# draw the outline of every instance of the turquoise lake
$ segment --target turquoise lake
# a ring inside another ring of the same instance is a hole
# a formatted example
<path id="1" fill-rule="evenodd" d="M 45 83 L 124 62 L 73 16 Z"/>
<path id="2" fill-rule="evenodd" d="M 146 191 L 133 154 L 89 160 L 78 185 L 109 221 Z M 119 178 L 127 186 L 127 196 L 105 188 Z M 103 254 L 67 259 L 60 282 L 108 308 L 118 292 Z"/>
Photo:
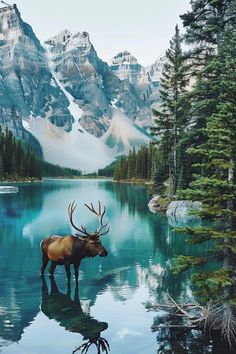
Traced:
<path id="1" fill-rule="evenodd" d="M 155 326 L 165 318 L 165 311 L 149 312 L 144 307 L 145 302 L 160 302 L 165 300 L 167 291 L 178 301 L 183 301 L 187 298 L 193 301 L 190 277 L 190 272 L 178 277 L 173 275 L 170 269 L 172 258 L 179 254 L 186 254 L 190 252 L 190 247 L 185 241 L 184 235 L 174 233 L 165 215 L 156 215 L 151 213 L 147 206 L 150 197 L 145 186 L 129 185 L 117 185 L 108 180 L 45 180 L 39 183 L 27 184 L 19 184 L 19 194 L 0 194 L 0 274 L 1 278 L 0 297 L 0 353 L 7 354 L 70 354 L 78 347 L 94 338 L 104 338 L 109 344 L 111 354 L 198 353 L 209 353 L 211 348 L 209 340 L 196 331 L 181 333 L 168 330 L 157 331 Z M 54 279 L 50 278 L 47 267 L 44 281 L 40 276 L 41 256 L 40 243 L 43 238 L 55 234 L 59 235 L 74 234 L 69 222 L 67 212 L 68 203 L 75 200 L 78 205 L 73 217 L 76 223 L 92 229 L 97 227 L 97 220 L 82 204 L 100 200 L 107 210 L 106 216 L 111 228 L 109 234 L 102 237 L 102 241 L 109 254 L 104 258 L 83 259 L 80 269 L 78 290 L 72 278 L 71 289 L 67 289 L 66 274 L 63 266 L 57 266 Z M 97 353 L 95 345 L 91 345 L 87 353 Z M 195 254 L 202 254 L 203 250 L 199 247 Z"/>

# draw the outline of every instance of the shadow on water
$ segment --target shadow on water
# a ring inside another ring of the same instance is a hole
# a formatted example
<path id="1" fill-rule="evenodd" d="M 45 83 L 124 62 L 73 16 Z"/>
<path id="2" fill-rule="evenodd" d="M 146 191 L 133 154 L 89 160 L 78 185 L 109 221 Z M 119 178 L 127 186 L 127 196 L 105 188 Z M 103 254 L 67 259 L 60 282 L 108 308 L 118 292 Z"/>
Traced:
<path id="1" fill-rule="evenodd" d="M 87 353 L 90 347 L 93 345 L 97 348 L 97 354 L 101 353 L 101 351 L 107 354 L 110 349 L 107 340 L 101 336 L 101 332 L 105 331 L 108 327 L 107 322 L 101 322 L 93 318 L 86 312 L 82 308 L 79 296 L 79 292 L 78 285 L 76 285 L 73 298 L 72 299 L 70 285 L 67 286 L 67 293 L 65 294 L 59 291 L 54 277 L 51 275 L 50 280 L 51 289 L 49 293 L 45 278 L 42 276 L 42 296 L 41 311 L 50 319 L 56 320 L 60 326 L 64 327 L 67 331 L 81 334 L 86 342 L 71 352 L 74 353 L 81 351 L 81 353 Z"/>

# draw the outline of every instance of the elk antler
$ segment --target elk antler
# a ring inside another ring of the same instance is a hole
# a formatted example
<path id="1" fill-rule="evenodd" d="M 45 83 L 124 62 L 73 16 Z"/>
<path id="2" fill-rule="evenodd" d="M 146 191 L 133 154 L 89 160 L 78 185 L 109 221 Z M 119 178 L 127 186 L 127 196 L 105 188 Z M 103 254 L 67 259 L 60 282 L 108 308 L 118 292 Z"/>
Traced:
<path id="1" fill-rule="evenodd" d="M 107 209 L 104 207 L 103 211 L 101 211 L 101 205 L 100 201 L 98 201 L 99 209 L 98 213 L 94 208 L 93 204 L 91 202 L 90 206 L 86 204 L 84 204 L 89 210 L 99 217 L 99 225 L 100 225 L 94 233 L 89 232 L 86 228 L 81 225 L 80 229 L 74 224 L 73 219 L 73 214 L 76 207 L 75 201 L 71 202 L 68 207 L 68 212 L 69 218 L 71 225 L 82 234 L 78 236 L 100 237 L 108 233 L 110 229 L 110 227 L 109 227 L 105 230 L 102 233 L 102 230 L 108 226 L 108 222 L 105 224 L 103 224 L 103 218 Z"/>
<path id="2" fill-rule="evenodd" d="M 76 206 L 75 201 L 74 201 L 68 205 L 68 214 L 71 225 L 78 231 L 82 233 L 83 234 L 79 236 L 86 236 L 87 234 L 83 230 L 79 228 L 74 224 L 72 216 L 73 216 L 74 210 L 75 210 L 77 205 Z"/>
<path id="3" fill-rule="evenodd" d="M 99 217 L 99 225 L 100 225 L 95 232 L 94 235 L 95 236 L 99 237 L 105 235 L 109 232 L 110 228 L 108 225 L 108 222 L 104 224 L 103 223 L 103 218 L 105 214 L 106 210 L 105 205 L 103 208 L 103 212 L 102 210 L 100 201 L 98 201 L 98 211 L 96 211 L 92 203 L 90 203 L 90 206 L 86 204 L 84 204 L 90 211 Z M 105 230 L 103 229 L 107 227 L 107 226 L 109 227 Z M 104 230 L 103 232 L 101 231 Z"/>

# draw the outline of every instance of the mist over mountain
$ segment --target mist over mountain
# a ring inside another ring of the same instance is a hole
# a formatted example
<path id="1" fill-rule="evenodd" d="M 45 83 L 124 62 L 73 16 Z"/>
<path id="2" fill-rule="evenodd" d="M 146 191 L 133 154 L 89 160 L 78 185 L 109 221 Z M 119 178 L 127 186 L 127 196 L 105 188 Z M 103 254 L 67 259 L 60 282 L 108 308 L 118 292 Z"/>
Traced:
<path id="1" fill-rule="evenodd" d="M 119 154 L 126 153 L 134 146 L 138 147 L 149 140 L 147 132 L 152 122 L 152 110 L 158 102 L 160 75 L 162 63 L 161 59 L 149 67 L 142 67 L 138 62 L 127 50 L 115 55 L 110 66 L 99 58 L 87 32 L 78 32 L 73 34 L 66 30 L 40 44 L 31 26 L 24 22 L 16 5 L 0 7 L 0 124 L 4 129 L 7 127 L 12 130 L 15 136 L 30 143 L 35 151 L 42 154 L 47 161 L 69 167 L 78 168 L 84 171 L 93 171 L 112 161 Z"/>

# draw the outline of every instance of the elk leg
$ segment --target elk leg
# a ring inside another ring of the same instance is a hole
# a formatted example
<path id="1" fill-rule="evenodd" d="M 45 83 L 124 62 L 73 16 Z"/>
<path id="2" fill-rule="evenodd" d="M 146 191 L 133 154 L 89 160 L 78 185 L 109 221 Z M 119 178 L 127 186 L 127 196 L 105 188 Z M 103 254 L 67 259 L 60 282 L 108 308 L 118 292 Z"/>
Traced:
<path id="1" fill-rule="evenodd" d="M 43 277 L 44 273 L 44 272 L 48 263 L 49 260 L 46 254 L 43 253 L 42 256 L 42 261 L 41 274 Z"/>
<path id="2" fill-rule="evenodd" d="M 70 264 L 69 263 L 65 263 L 65 269 L 67 274 L 68 284 L 70 281 L 71 275 L 70 268 Z"/>
<path id="3" fill-rule="evenodd" d="M 50 275 L 53 275 L 56 267 L 58 265 L 56 263 L 52 261 L 51 263 L 51 267 L 50 265 L 49 271 Z"/>
<path id="4" fill-rule="evenodd" d="M 79 271 L 78 273 L 79 265 L 80 264 L 74 264 L 74 272 L 75 276 L 76 284 L 78 284 L 78 279 Z"/>

